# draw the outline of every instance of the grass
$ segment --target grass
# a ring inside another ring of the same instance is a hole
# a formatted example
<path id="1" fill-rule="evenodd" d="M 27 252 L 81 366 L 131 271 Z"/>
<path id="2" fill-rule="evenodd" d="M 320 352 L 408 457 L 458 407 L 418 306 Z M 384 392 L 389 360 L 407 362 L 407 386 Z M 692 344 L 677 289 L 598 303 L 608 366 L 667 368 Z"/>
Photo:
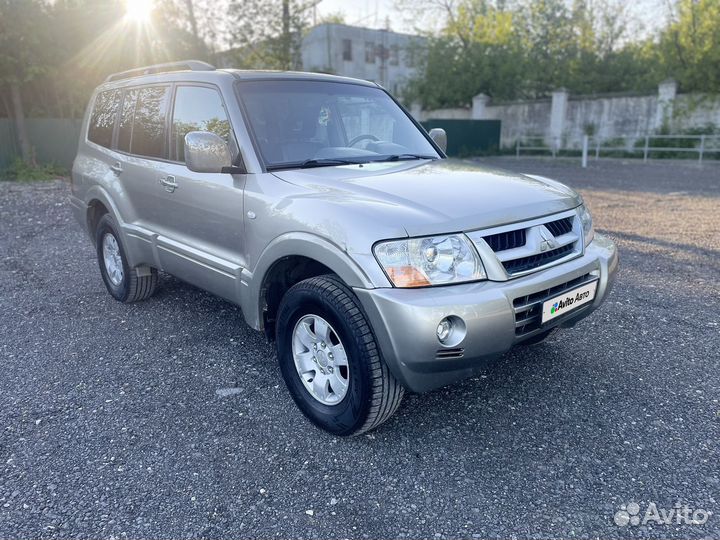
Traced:
<path id="1" fill-rule="evenodd" d="M 0 170 L 0 180 L 11 181 L 24 181 L 26 182 L 51 180 L 67 176 L 69 172 L 64 168 L 53 163 L 38 165 L 34 165 L 26 163 L 21 158 L 17 158 L 7 167 Z"/>

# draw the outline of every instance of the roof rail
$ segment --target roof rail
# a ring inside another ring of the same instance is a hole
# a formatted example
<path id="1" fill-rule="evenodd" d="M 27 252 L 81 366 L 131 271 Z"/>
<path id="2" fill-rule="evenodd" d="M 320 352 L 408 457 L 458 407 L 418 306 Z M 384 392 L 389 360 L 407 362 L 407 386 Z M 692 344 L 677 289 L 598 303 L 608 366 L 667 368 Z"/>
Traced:
<path id="1" fill-rule="evenodd" d="M 109 82 L 143 75 L 186 70 L 195 71 L 213 71 L 217 68 L 206 62 L 195 60 L 182 61 L 159 64 L 137 68 L 111 74 L 104 81 Z"/>

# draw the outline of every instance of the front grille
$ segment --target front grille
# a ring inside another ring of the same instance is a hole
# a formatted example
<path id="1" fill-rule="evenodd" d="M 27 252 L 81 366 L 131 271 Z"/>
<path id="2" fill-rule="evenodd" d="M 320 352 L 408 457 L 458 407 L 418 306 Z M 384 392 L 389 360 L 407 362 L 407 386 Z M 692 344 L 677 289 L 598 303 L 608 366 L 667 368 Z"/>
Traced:
<path id="1" fill-rule="evenodd" d="M 484 261 L 490 263 L 488 270 L 497 280 L 510 279 L 557 264 L 581 255 L 583 250 L 580 225 L 575 211 L 570 210 L 559 214 L 517 223 L 466 233 L 475 245 Z"/>
<path id="2" fill-rule="evenodd" d="M 459 358 L 463 357 L 464 353 L 464 348 L 448 348 L 446 349 L 438 349 L 436 353 L 436 359 L 442 360 L 445 359 L 452 359 Z"/>
<path id="3" fill-rule="evenodd" d="M 566 291 L 592 281 L 597 278 L 593 274 L 589 273 L 551 288 L 543 290 L 524 296 L 513 299 L 513 304 L 515 311 L 515 333 L 517 337 L 523 336 L 540 328 L 542 316 L 542 306 L 543 302 Z"/>
<path id="4" fill-rule="evenodd" d="M 568 217 L 564 218 L 544 224 L 547 229 L 555 236 L 560 236 L 568 233 L 572 231 L 573 225 L 573 217 Z"/>
<path id="5" fill-rule="evenodd" d="M 508 274 L 515 274 L 536 268 L 553 262 L 566 256 L 574 251 L 574 242 L 553 250 L 551 250 L 530 256 L 503 262 L 503 265 Z"/>
<path id="6" fill-rule="evenodd" d="M 495 234 L 484 237 L 485 240 L 494 252 L 497 252 L 524 246 L 526 242 L 526 229 L 520 229 L 516 230 L 510 231 Z"/>

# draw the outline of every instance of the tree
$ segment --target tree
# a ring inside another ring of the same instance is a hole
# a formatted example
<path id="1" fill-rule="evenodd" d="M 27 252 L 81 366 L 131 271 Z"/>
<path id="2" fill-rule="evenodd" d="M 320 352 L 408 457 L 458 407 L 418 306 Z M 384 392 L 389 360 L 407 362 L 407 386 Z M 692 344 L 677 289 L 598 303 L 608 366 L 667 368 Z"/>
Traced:
<path id="1" fill-rule="evenodd" d="M 3 91 L 9 93 L 10 101 L 9 113 L 14 120 L 15 132 L 22 159 L 29 164 L 34 164 L 34 157 L 27 131 L 22 93 L 23 87 L 46 72 L 49 66 L 50 53 L 53 49 L 53 45 L 46 34 L 37 31 L 38 27 L 42 27 L 48 24 L 45 4 L 39 0 L 0 0 L 0 83 L 3 87 Z"/>
<path id="2" fill-rule="evenodd" d="M 426 107 L 468 106 L 474 95 L 482 92 L 496 99 L 507 100 L 545 96 L 561 86 L 574 93 L 650 90 L 657 82 L 656 68 L 657 62 L 646 45 L 630 40 L 630 30 L 634 23 L 629 16 L 626 3 L 619 0 L 574 0 L 571 4 L 564 0 L 518 0 L 514 2 L 483 0 L 421 0 L 422 9 L 443 16 L 444 22 L 439 34 L 430 36 L 428 51 L 417 76 L 408 85 L 405 98 L 409 101 L 419 101 Z"/>
<path id="3" fill-rule="evenodd" d="M 430 0 L 428 9 L 440 13 L 445 12 L 446 22 L 439 36 L 430 36 L 426 53 L 421 57 L 420 76 L 411 82 L 406 89 L 404 99 L 409 102 L 418 101 L 429 108 L 463 105 L 469 105 L 473 96 L 481 92 L 504 100 L 519 97 L 522 86 L 524 64 L 523 53 L 518 35 L 517 20 L 514 13 L 504 9 L 501 5 L 479 0 L 465 0 L 453 3 L 440 0 Z M 441 85 L 436 81 L 445 81 Z"/>
<path id="4" fill-rule="evenodd" d="M 295 0 L 230 0 L 229 10 L 230 20 L 228 24 L 230 40 L 235 52 L 233 59 L 238 67 L 277 69 L 295 69 L 300 67 L 300 49 L 303 31 L 309 26 L 311 4 Z"/>
<path id="5" fill-rule="evenodd" d="M 677 13 L 669 25 L 661 34 L 659 46 L 660 59 L 663 75 L 676 78 L 684 91 L 720 92 L 720 0 L 679 0 L 677 4 Z"/>

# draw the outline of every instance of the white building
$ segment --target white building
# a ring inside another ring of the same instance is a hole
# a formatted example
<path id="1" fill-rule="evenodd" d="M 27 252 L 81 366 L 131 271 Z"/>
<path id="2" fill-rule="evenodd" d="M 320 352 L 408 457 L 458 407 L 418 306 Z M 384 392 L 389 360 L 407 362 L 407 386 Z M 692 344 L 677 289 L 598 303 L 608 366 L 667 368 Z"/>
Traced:
<path id="1" fill-rule="evenodd" d="M 383 86 L 393 94 L 398 95 L 407 80 L 415 74 L 419 58 L 426 44 L 423 37 L 384 30 L 380 30 L 337 24 L 322 24 L 312 28 L 303 39 L 301 50 L 303 70 L 323 72 L 373 81 Z"/>

